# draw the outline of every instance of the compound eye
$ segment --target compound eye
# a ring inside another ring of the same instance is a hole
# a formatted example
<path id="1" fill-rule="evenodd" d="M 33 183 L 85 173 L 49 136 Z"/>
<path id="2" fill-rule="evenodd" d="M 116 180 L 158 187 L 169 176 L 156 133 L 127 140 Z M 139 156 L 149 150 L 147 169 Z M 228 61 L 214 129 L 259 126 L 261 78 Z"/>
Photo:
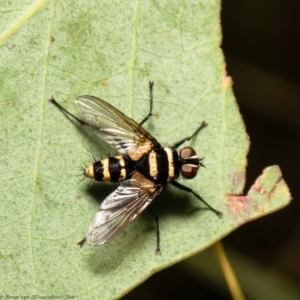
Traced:
<path id="1" fill-rule="evenodd" d="M 185 164 L 181 166 L 181 174 L 184 178 L 191 179 L 195 177 L 197 175 L 198 167 L 193 166 L 186 164 Z"/>
<path id="2" fill-rule="evenodd" d="M 181 169 L 181 175 L 186 178 L 188 179 L 192 179 L 193 178 L 197 175 L 199 160 L 196 153 L 194 149 L 190 147 L 184 147 L 180 152 L 180 158 L 182 162 Z"/>
<path id="3" fill-rule="evenodd" d="M 196 153 L 194 149 L 190 147 L 183 147 L 185 148 L 181 149 L 180 154 L 180 158 L 184 160 L 187 159 L 192 158 L 190 157 L 196 156 Z"/>

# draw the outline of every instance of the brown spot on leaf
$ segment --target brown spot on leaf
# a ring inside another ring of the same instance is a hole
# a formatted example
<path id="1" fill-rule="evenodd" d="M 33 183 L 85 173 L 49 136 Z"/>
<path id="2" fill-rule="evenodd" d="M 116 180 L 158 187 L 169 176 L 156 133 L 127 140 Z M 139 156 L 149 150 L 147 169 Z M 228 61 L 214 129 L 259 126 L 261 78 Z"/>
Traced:
<path id="1" fill-rule="evenodd" d="M 249 197 L 247 196 L 242 196 L 228 195 L 228 203 L 229 207 L 233 212 L 238 213 L 243 212 L 245 209 L 249 201 Z"/>

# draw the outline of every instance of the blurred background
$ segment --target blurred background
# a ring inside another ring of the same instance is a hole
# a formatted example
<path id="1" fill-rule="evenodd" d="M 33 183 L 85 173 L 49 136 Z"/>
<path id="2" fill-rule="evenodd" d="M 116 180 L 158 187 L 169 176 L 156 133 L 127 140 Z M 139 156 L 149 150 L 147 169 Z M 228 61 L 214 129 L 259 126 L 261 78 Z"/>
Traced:
<path id="1" fill-rule="evenodd" d="M 300 299 L 300 178 L 299 174 L 300 164 L 300 58 L 300 1 L 287 0 L 267 1 L 260 0 L 242 1 L 225 0 L 222 4 L 221 16 L 223 36 L 222 48 L 224 52 L 228 75 L 233 78 L 233 89 L 251 140 L 250 151 L 248 157 L 246 192 L 265 167 L 275 164 L 279 165 L 292 194 L 293 200 L 289 206 L 272 214 L 244 225 L 223 239 L 223 244 L 238 278 L 246 299 Z M 207 250 L 187 260 L 170 267 L 156 274 L 122 298 L 123 300 L 142 299 L 232 299 L 211 248 Z"/>

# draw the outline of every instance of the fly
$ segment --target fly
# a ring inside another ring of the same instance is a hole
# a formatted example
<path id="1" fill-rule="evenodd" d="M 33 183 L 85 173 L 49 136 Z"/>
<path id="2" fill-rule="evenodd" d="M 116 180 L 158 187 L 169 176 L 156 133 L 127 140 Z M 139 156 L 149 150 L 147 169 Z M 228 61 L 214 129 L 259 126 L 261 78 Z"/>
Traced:
<path id="1" fill-rule="evenodd" d="M 120 184 L 117 189 L 104 199 L 90 226 L 84 239 L 78 243 L 81 247 L 86 242 L 91 245 L 102 245 L 111 241 L 122 231 L 138 216 L 143 212 L 168 183 L 192 194 L 220 218 L 223 214 L 212 207 L 199 195 L 189 188 L 176 181 L 179 176 L 189 179 L 194 178 L 197 174 L 199 167 L 203 166 L 202 159 L 198 157 L 195 150 L 190 147 L 184 147 L 179 151 L 175 150 L 180 146 L 194 137 L 206 126 L 204 120 L 191 136 L 186 137 L 175 143 L 170 147 L 164 147 L 141 126 L 152 116 L 153 98 L 153 88 L 154 82 L 149 81 L 150 95 L 150 109 L 148 114 L 139 124 L 102 99 L 93 96 L 85 95 L 77 97 L 75 101 L 75 107 L 80 116 L 76 117 L 56 102 L 54 98 L 50 99 L 58 108 L 95 134 L 97 138 L 103 140 L 117 150 L 119 155 L 100 160 L 87 167 L 84 171 L 84 175 L 97 181 L 115 182 Z M 157 242 L 156 253 L 160 254 L 160 236 L 158 218 L 155 213 Z"/>

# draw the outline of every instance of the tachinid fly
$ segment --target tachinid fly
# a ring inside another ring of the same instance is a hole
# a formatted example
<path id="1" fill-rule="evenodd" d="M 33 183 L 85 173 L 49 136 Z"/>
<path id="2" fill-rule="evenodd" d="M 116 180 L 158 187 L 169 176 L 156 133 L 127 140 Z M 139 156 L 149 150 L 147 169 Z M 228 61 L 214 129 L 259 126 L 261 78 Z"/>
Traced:
<path id="1" fill-rule="evenodd" d="M 85 241 L 91 245 L 102 245 L 111 241 L 139 215 L 145 210 L 152 201 L 162 190 L 165 185 L 169 183 L 178 188 L 191 193 L 211 210 L 220 217 L 222 213 L 213 208 L 191 189 L 181 184 L 176 181 L 180 174 L 185 178 L 190 179 L 195 177 L 200 166 L 203 166 L 194 149 L 190 147 L 184 147 L 178 153 L 176 149 L 185 142 L 190 140 L 206 125 L 203 121 L 191 136 L 182 139 L 169 147 L 164 147 L 141 126 L 152 116 L 153 96 L 153 82 L 149 82 L 150 92 L 150 112 L 139 124 L 105 101 L 96 97 L 87 95 L 79 96 L 75 101 L 75 107 L 81 117 L 76 117 L 65 109 L 52 98 L 50 99 L 57 107 L 77 121 L 83 126 L 90 130 L 99 138 L 115 148 L 120 155 L 97 161 L 85 169 L 84 175 L 97 181 L 108 181 L 121 183 L 117 189 L 104 199 L 89 228 L 85 238 L 78 244 L 82 245 Z M 157 242 L 156 253 L 160 253 L 160 240 L 158 218 L 155 214 L 156 224 Z"/>

